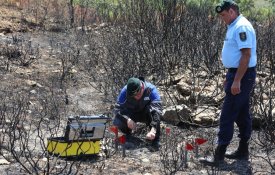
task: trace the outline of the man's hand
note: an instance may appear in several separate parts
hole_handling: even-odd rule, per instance
[[[242,56],[241,56],[239,65],[236,73],[234,79],[234,81],[231,87],[231,91],[232,95],[236,95],[240,93],[241,93],[241,88],[240,90],[241,85],[241,81],[243,77],[247,70],[249,63],[251,55],[251,49],[249,48],[244,48],[240,50],[242,51],[241,52]]]
[[[231,93],[234,95],[236,95],[240,93],[241,92],[240,88],[241,84],[239,81],[234,81],[231,87]]]
[[[150,132],[147,133],[146,138],[146,139],[150,140],[154,140],[156,135],[156,130],[153,126],[150,131]]]
[[[127,118],[127,124],[128,128],[133,130],[134,128],[135,130],[136,124],[133,120],[129,118],[128,120]]]

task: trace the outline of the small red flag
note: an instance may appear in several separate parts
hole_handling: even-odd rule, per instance
[[[193,145],[186,142],[185,149],[189,151],[194,149],[194,147],[192,146]]]
[[[196,138],[195,141],[196,144],[199,145],[203,144],[203,143],[207,142],[207,140],[202,138]]]
[[[108,129],[111,129],[109,130],[116,134],[118,134],[118,128],[116,126],[112,126]]]
[[[126,140],[126,139],[125,135],[123,135],[118,138],[119,142],[119,143],[124,144],[125,144]]]
[[[166,130],[166,134],[170,134],[171,128],[167,127]]]

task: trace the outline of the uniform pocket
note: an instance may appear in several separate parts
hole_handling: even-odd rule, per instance
[[[241,86],[241,90],[249,94],[250,94],[250,93],[252,90],[255,84],[256,74],[256,72],[254,71],[250,71],[245,74],[245,75],[242,79]]]
[[[229,71],[226,75],[226,79],[225,88],[224,86],[225,90],[224,88],[225,93],[231,93],[231,87],[233,83],[235,75],[235,73],[230,73]]]

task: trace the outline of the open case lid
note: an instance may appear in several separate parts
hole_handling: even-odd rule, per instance
[[[108,122],[111,118],[105,115],[101,114],[101,115],[84,116],[69,116],[68,119],[68,123],[77,122],[87,122],[98,123],[96,122],[104,123]]]
[[[102,139],[104,136],[106,125],[106,124],[111,118],[107,116],[103,115],[96,115],[94,116],[70,116],[68,119],[64,139],[65,137],[65,140],[78,140],[97,139]]]

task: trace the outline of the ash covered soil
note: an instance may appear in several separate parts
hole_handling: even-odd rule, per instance
[[[249,161],[239,161],[226,159],[226,164],[216,168],[202,166],[198,161],[196,152],[193,150],[187,152],[187,159],[185,156],[185,142],[193,139],[199,137],[209,140],[198,148],[198,156],[204,156],[211,155],[215,146],[215,139],[217,127],[206,128],[193,127],[182,124],[175,126],[162,121],[162,128],[161,147],[159,151],[150,150],[150,143],[143,139],[147,130],[141,123],[139,129],[132,135],[137,138],[133,141],[134,146],[126,150],[124,157],[121,145],[116,151],[112,141],[114,136],[107,128],[105,135],[106,136],[102,142],[102,148],[100,154],[94,157],[81,160],[79,165],[77,174],[131,174],[135,175],[180,174],[196,175],[205,174],[234,174],[238,175],[261,174],[272,174],[270,166],[275,166],[274,157],[271,165],[261,158],[265,156],[264,152],[257,143],[259,137],[262,133],[260,131],[254,130],[250,145],[251,155]],[[11,40],[13,36],[20,35],[26,38],[31,38],[33,42],[41,47],[42,51],[42,58],[29,67],[13,67],[13,71],[1,75],[1,86],[8,86],[12,83],[16,83],[20,84],[22,89],[29,85],[24,84],[26,77],[30,77],[34,74],[42,76],[52,76],[61,65],[52,57],[48,57],[50,50],[55,49],[50,47],[50,38],[55,33],[45,33],[37,31],[28,30],[22,33],[22,25],[19,24],[20,14],[16,9],[0,6],[0,31],[1,43],[5,40]],[[67,90],[67,94],[70,100],[68,107],[72,109],[76,107],[80,111],[89,111],[92,113],[100,113],[110,109],[111,103],[104,100],[104,95],[95,89],[86,80],[79,71],[77,75],[82,81],[78,81],[77,86],[72,86]],[[8,163],[2,163],[0,166],[0,174],[24,174],[16,160]],[[62,169],[65,161],[68,165],[75,160],[66,160],[57,158],[55,168]],[[238,140],[235,134],[234,138],[228,149],[230,151],[235,150],[238,144]],[[172,129],[168,135],[165,131],[167,127]],[[58,39],[65,40],[62,35],[58,34]]]

